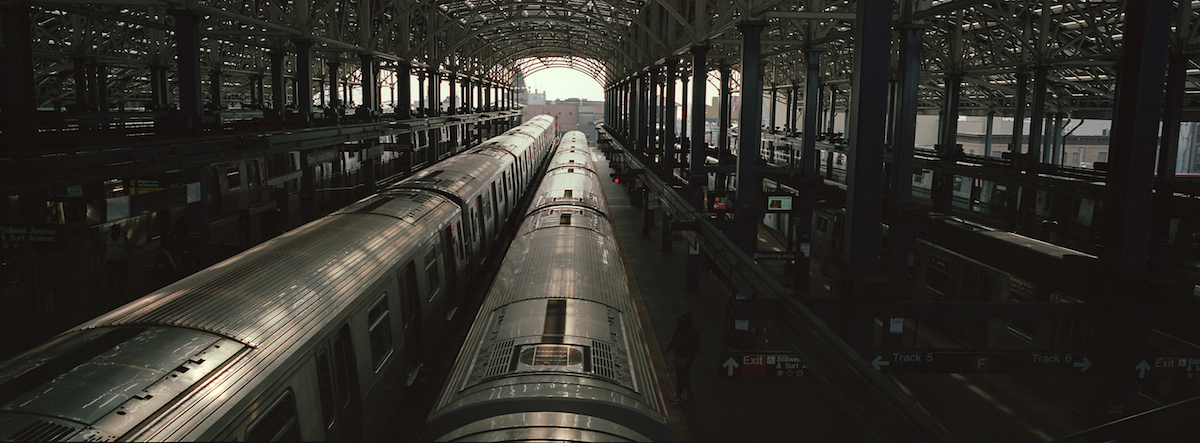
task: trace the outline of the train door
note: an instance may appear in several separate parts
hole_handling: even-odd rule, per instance
[[[507,171],[501,171],[500,201],[503,206],[500,209],[500,216],[506,220],[510,212],[509,196],[508,179]]]
[[[224,168],[220,166],[209,167],[209,183],[208,192],[209,212],[208,216],[212,218],[219,217],[222,213],[222,209],[224,192],[222,185],[225,181],[225,177],[219,172]]]
[[[246,183],[248,195],[248,204],[252,206],[260,204],[263,200],[260,192],[261,172],[259,165],[259,160],[253,159],[245,162],[246,170]]]
[[[336,336],[319,347],[316,354],[318,371],[318,384],[321,406],[323,424],[326,434],[325,441],[361,441],[361,399],[357,377],[357,367],[352,344],[349,324],[343,324]]]
[[[492,182],[490,187],[491,187],[492,216],[495,221],[496,226],[494,228],[498,230],[500,224],[499,213],[498,197],[497,192],[496,182]]]
[[[483,203],[484,201],[482,196],[476,196],[474,204],[471,209],[474,217],[475,232],[473,234],[477,241],[478,251],[480,255],[480,261],[482,261],[482,255],[486,252],[487,248],[486,233],[484,221],[484,212]]]
[[[422,318],[420,310],[420,293],[417,280],[416,265],[414,261],[409,261],[402,272],[401,285],[402,316],[404,320],[404,335],[405,349],[404,354],[405,370],[409,380],[415,379],[416,372],[420,365],[422,350],[421,342]]]
[[[458,250],[457,243],[455,236],[455,228],[452,226],[448,226],[443,230],[441,243],[443,248],[442,256],[444,257],[444,272],[447,283],[447,291],[449,296],[449,300],[452,305],[449,309],[453,310],[457,308],[460,297],[457,276],[458,260],[456,256]]]

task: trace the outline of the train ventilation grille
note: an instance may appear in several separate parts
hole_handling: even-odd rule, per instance
[[[514,345],[513,340],[506,340],[494,345],[488,357],[485,377],[490,377],[502,374],[508,372],[513,353],[513,349]]]
[[[67,426],[50,422],[42,421],[36,421],[10,436],[6,441],[58,441],[75,433],[77,429]]]
[[[604,342],[594,341],[591,350],[591,364],[592,372],[600,376],[612,379],[618,378],[614,367],[614,360],[610,345]]]

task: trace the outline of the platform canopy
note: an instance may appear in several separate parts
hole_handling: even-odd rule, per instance
[[[362,76],[358,67],[364,55],[380,61],[384,70],[407,64],[510,85],[543,68],[562,65],[583,72],[605,85],[675,57],[681,69],[690,70],[689,48],[708,45],[708,69],[739,63],[741,37],[736,24],[749,20],[766,21],[761,44],[766,88],[780,88],[803,82],[803,49],[822,49],[822,82],[848,91],[853,46],[852,33],[858,1],[818,0],[429,0],[425,1],[343,0],[274,1],[116,0],[97,2],[7,0],[0,3],[7,15],[28,5],[32,15],[32,42],[39,108],[73,100],[74,67],[81,62],[106,67],[112,93],[132,107],[149,94],[151,66],[173,66],[177,17],[182,13],[201,16],[202,69],[221,73],[226,96],[237,97],[250,88],[250,78],[268,70],[271,52],[294,52],[298,41],[315,49],[314,75],[321,76],[328,62],[335,61],[352,84]],[[1011,113],[1018,78],[1044,70],[1049,92],[1047,105],[1064,113],[1090,118],[1106,117],[1111,108],[1117,63],[1122,54],[1125,0],[1032,1],[982,0],[892,0],[895,28],[911,25],[924,27],[920,108],[935,113],[941,106],[946,77],[962,76],[961,114]],[[1172,52],[1186,58],[1190,76],[1200,71],[1188,56],[1198,49],[1196,2],[1185,2],[1173,11]],[[1200,86],[1188,77],[1185,109],[1192,110]]]

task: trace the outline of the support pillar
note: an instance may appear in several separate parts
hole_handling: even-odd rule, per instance
[[[452,70],[448,78],[449,101],[448,106],[448,111],[447,115],[454,115],[458,114],[457,93],[458,86],[457,81],[458,74]]]
[[[900,27],[900,63],[898,79],[890,83],[893,93],[890,98],[894,106],[891,119],[893,132],[892,143],[891,182],[888,187],[887,199],[892,203],[889,233],[887,240],[890,253],[886,270],[893,281],[901,282],[907,280],[908,256],[916,239],[918,210],[911,205],[912,182],[919,94],[920,69],[923,32],[926,25],[904,24]],[[895,302],[908,297],[907,285],[895,285],[883,297]]]
[[[853,74],[849,120],[849,159],[847,167],[847,181],[845,245],[848,259],[840,283],[849,302],[845,309],[848,329],[842,335],[850,346],[862,353],[869,351],[873,326],[871,303],[884,301],[888,283],[878,278],[881,237],[881,208],[883,188],[881,169],[883,163],[885,136],[879,129],[886,126],[888,75],[889,70],[892,5],[891,0],[864,0],[857,4],[854,38]]]
[[[1149,242],[1153,195],[1153,173],[1163,105],[1165,72],[1167,63],[1173,3],[1169,0],[1147,0],[1139,2],[1129,2],[1125,9],[1124,50],[1119,64],[1113,121],[1122,123],[1113,126],[1110,139],[1110,163],[1103,216],[1104,226],[1100,259],[1102,269],[1097,294],[1104,294],[1096,304],[1097,318],[1118,319],[1097,330],[1097,350],[1106,363],[1094,379],[1097,409],[1092,416],[1094,423],[1108,422],[1128,414],[1139,380],[1135,353],[1145,348],[1154,313],[1163,309],[1161,289],[1146,281],[1147,257]]]
[[[731,67],[723,63],[720,67],[721,79],[719,105],[719,121],[717,147],[717,156],[718,162],[722,167],[731,164],[727,161],[731,158],[730,148],[729,131],[731,123]],[[716,191],[726,191],[725,183],[727,174],[723,173],[717,173]]]
[[[676,75],[678,67],[678,61],[675,59],[668,59],[665,65],[665,78],[664,82],[665,88],[663,114],[664,125],[663,138],[664,154],[666,157],[664,161],[668,168],[673,168],[677,167],[678,161],[678,153],[676,147],[675,91],[676,87]],[[668,174],[672,176],[675,174]]]
[[[958,121],[962,75],[958,73],[951,73],[946,77],[945,98],[943,109],[941,127],[941,143],[938,151],[939,161],[945,164],[953,165],[959,155],[957,143]],[[945,173],[935,173],[931,196],[934,212],[949,214],[953,209],[953,174]]]
[[[692,56],[692,113],[689,175],[690,201],[694,208],[702,211],[706,210],[701,187],[707,186],[707,173],[703,170],[707,153],[707,143],[704,138],[705,124],[705,106],[707,79],[707,65],[706,56],[709,50],[709,46],[693,46],[689,49]]]
[[[742,72],[742,103],[740,107],[738,153],[736,172],[738,178],[736,208],[736,234],[734,243],[748,255],[757,250],[757,229],[765,211],[765,205],[759,201],[762,191],[762,181],[757,164],[760,156],[762,111],[763,65],[760,61],[761,49],[761,33],[767,24],[762,21],[743,21],[736,26],[742,34],[741,56]]]
[[[814,48],[804,49],[804,59],[806,68],[804,117],[802,139],[802,150],[801,157],[802,161],[803,175],[807,181],[819,180],[818,175],[818,156],[816,148],[817,137],[820,132],[819,116],[821,109],[820,56],[822,49]],[[801,214],[802,222],[805,214]],[[803,230],[801,236],[806,235]]]
[[[295,105],[301,120],[307,125],[312,123],[312,82],[313,78],[312,67],[312,42],[305,40],[297,40],[293,42],[297,48],[295,83],[296,88],[294,92],[296,97]]]
[[[73,64],[74,88],[77,110],[79,112],[86,112],[90,110],[91,104],[89,98],[90,94],[88,88],[88,65],[83,57],[72,57]]]
[[[659,83],[660,79],[659,74],[659,68],[655,67],[651,67],[648,74],[649,75],[646,89],[647,99],[646,104],[647,114],[647,129],[646,148],[645,153],[658,168],[663,166],[661,143],[662,139],[659,135],[661,131],[658,101],[659,97],[658,92]]]
[[[829,87],[830,96],[828,122],[827,129],[831,139],[836,130],[836,109],[838,89],[834,84],[830,84]],[[844,136],[848,137],[848,134]]]
[[[339,81],[340,72],[339,74],[340,62],[336,61],[332,61],[326,63],[328,71],[329,108],[333,110],[336,115],[341,115],[340,109],[343,105],[339,89],[340,85]]]
[[[418,70],[417,74],[418,84],[418,98],[417,115],[420,117],[428,117],[429,115],[426,104],[426,91],[425,84],[426,70]]]
[[[681,141],[680,150],[680,155],[686,155],[690,146],[684,143],[689,137],[688,126],[689,94],[688,83],[689,85],[688,77],[684,71],[680,71],[680,81],[682,85],[681,105],[680,110],[680,124],[679,133]]]
[[[211,70],[209,73],[209,106],[212,111],[220,111],[222,108],[222,96],[221,92],[222,78],[222,74],[220,70]]]
[[[360,54],[360,70],[362,78],[361,92],[362,102],[356,114],[365,114],[364,117],[373,118],[381,107],[381,101],[379,95],[379,84],[378,73],[379,69],[377,60],[371,54]]]
[[[274,49],[270,51],[270,76],[272,88],[272,100],[271,107],[274,111],[276,120],[283,121],[286,115],[286,98],[285,65],[284,63],[285,55],[282,49]]]
[[[994,128],[994,123],[996,112],[990,108],[987,114],[984,153],[984,157],[992,157],[992,151]]]
[[[1160,142],[1154,187],[1158,189],[1166,189],[1174,180],[1178,168],[1179,138],[1185,97],[1186,73],[1190,58],[1177,47],[1169,56],[1165,99],[1161,130],[1162,135]],[[1152,262],[1161,264],[1150,269],[1165,269],[1164,250],[1169,240],[1170,230],[1170,216],[1157,208],[1153,212],[1152,240],[1150,258]],[[1192,160],[1189,155],[1189,165]]]
[[[37,132],[37,106],[35,93],[36,89],[32,49],[31,20],[32,9],[26,1],[5,2],[0,9],[0,41],[4,42],[0,55],[4,61],[0,69],[0,80],[7,91],[0,95],[0,106],[4,111],[3,118],[0,118],[0,129],[8,141],[1,144],[0,153],[21,144],[9,142],[33,137]]]
[[[1036,67],[1034,75],[1032,112],[1030,120],[1029,147],[1028,151],[1030,160],[1029,165],[1029,174],[1036,174],[1039,164],[1044,162],[1043,149],[1043,128],[1046,117],[1045,102],[1046,96],[1048,69],[1043,65]]]
[[[172,10],[171,13],[175,20],[175,41],[177,57],[177,75],[180,99],[179,100],[180,110],[183,120],[182,125],[184,129],[198,128],[203,112],[203,97],[201,83],[200,21],[201,17],[197,12],[182,10]]]

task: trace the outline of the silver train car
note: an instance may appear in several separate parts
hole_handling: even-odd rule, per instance
[[[402,400],[421,363],[423,349],[428,349],[455,313],[458,287],[494,240],[498,218],[512,211],[512,204],[527,188],[537,167],[552,150],[556,139],[554,119],[541,115],[512,130],[328,216],[318,219],[63,333],[41,346],[0,364],[0,439],[19,441],[269,441],[382,439],[382,432],[397,432],[387,420]]]
[[[652,371],[649,352],[630,294],[594,164],[584,133],[573,131],[565,134],[506,256],[426,424],[424,439],[442,441],[659,441],[671,439],[663,400]]]

